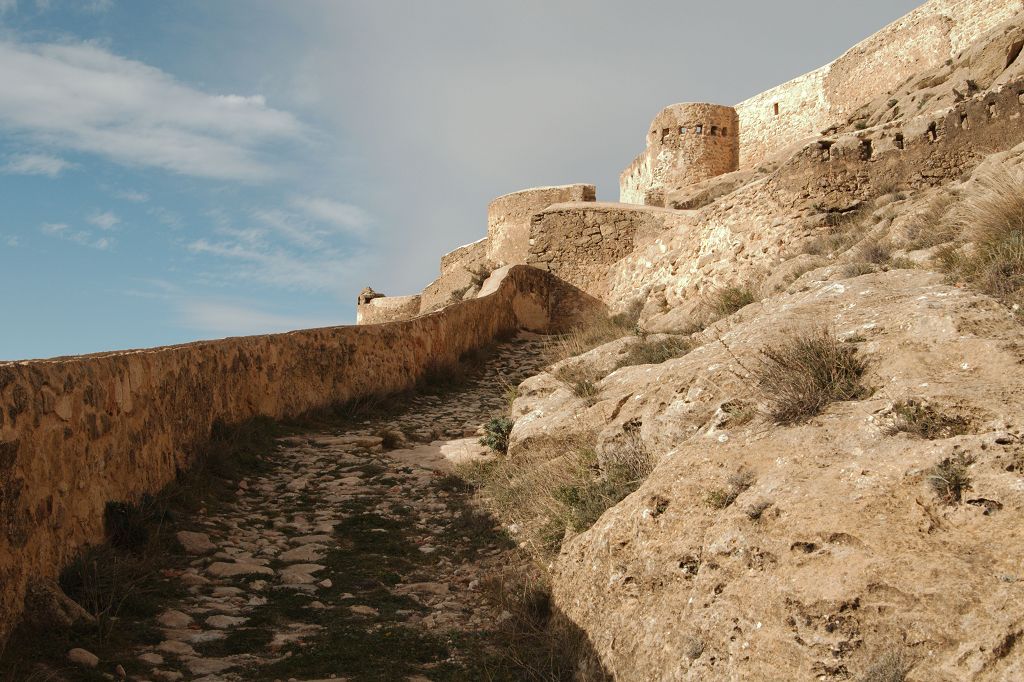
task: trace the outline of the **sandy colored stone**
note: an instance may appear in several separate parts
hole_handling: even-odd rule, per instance
[[[157,617],[157,623],[166,628],[175,629],[180,629],[188,627],[193,621],[191,616],[178,610],[170,609],[165,611]]]
[[[67,657],[69,662],[80,667],[87,668],[96,668],[99,663],[99,658],[94,654],[82,648],[73,648],[68,652]]]
[[[216,546],[211,542],[208,534],[204,533],[183,530],[178,532],[176,535],[177,540],[188,554],[198,555],[205,554],[216,550]]]
[[[269,567],[261,565],[249,563],[239,563],[215,562],[205,569],[211,575],[219,578],[234,577],[242,575],[273,575],[274,571]]]

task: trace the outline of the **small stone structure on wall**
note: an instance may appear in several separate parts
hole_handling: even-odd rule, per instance
[[[397,296],[385,296],[381,295],[365,301],[361,300],[357,302],[357,318],[355,322],[359,325],[384,323],[414,317],[420,313],[421,295]]]
[[[737,170],[739,166],[740,123],[736,110],[731,107],[706,103],[678,103],[665,108],[655,117],[648,129],[645,149],[620,176],[620,202],[632,204],[663,205],[664,193]]]

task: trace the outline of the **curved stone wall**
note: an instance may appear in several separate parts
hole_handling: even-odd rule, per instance
[[[739,161],[740,125],[737,113],[732,107],[705,103],[679,103],[665,108],[652,120],[646,140],[646,149],[620,177],[620,200],[624,203],[662,205],[664,193],[706,180],[738,169]]]
[[[155,493],[187,465],[196,447],[208,439],[214,422],[239,423],[258,416],[282,419],[361,397],[401,391],[413,387],[431,365],[456,362],[463,353],[484,346],[501,333],[521,328],[537,331],[561,331],[583,318],[606,310],[600,302],[539,269],[519,265],[491,278],[489,294],[410,320],[388,324],[336,327],[48,360],[0,363],[0,644],[8,635],[22,608],[29,578],[53,578],[85,545],[103,540],[103,512],[107,501],[137,501],[143,493]]]
[[[526,189],[496,198],[488,205],[488,222],[487,255],[490,262],[496,267],[524,263],[529,249],[530,221],[533,214],[555,203],[587,201],[596,201],[596,186],[587,184],[567,185]]]

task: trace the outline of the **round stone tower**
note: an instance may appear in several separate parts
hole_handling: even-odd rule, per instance
[[[664,193],[739,169],[739,116],[733,107],[704,103],[678,103],[665,108],[655,117],[648,129],[646,149],[621,176],[621,200],[627,203],[640,203],[663,205]]]

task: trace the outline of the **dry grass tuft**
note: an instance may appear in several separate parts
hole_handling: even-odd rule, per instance
[[[599,393],[598,382],[603,378],[603,374],[582,362],[577,362],[564,365],[557,370],[554,375],[569,387],[576,396],[582,399],[588,404],[594,404]]]
[[[892,417],[893,422],[887,430],[888,435],[904,432],[929,440],[942,439],[964,434],[969,432],[970,424],[968,420],[962,417],[945,415],[923,401],[915,399],[904,399],[896,402],[893,407]]]
[[[555,609],[552,602],[550,581],[544,573],[528,562],[515,562],[508,567],[491,572],[482,578],[480,588],[485,598],[509,616],[495,623],[504,645],[497,653],[516,674],[515,678],[539,682],[553,682],[579,679],[580,666],[594,655],[585,634]],[[597,681],[611,679],[598,667],[585,679]],[[488,679],[506,679],[497,676]]]
[[[567,534],[582,532],[588,528],[606,511],[638,488],[654,467],[655,459],[646,449],[635,432],[625,432],[620,443],[597,452],[592,435],[582,435],[531,443],[511,457],[467,465],[461,473],[479,487],[499,518],[518,530],[518,539],[538,554],[557,552]]]
[[[551,337],[544,351],[546,361],[550,364],[555,364],[569,358],[581,355],[597,347],[634,333],[636,329],[636,324],[635,320],[619,317],[598,317],[588,321],[565,334]]]
[[[956,238],[958,231],[954,222],[948,219],[949,212],[956,200],[955,195],[947,192],[941,192],[933,197],[919,214],[906,226],[905,231],[907,240],[906,249],[910,251],[929,248],[952,241]]]
[[[904,682],[907,675],[913,666],[913,661],[902,647],[888,649],[874,659],[863,675],[859,678],[861,682]]]
[[[978,191],[964,197],[954,211],[956,223],[961,229],[963,239],[971,243],[973,248],[967,251],[954,246],[941,250],[936,259],[940,266],[954,278],[971,284],[980,290],[1008,304],[1019,304],[1024,301],[1022,290],[1024,286],[1024,170],[989,172],[980,178]]]
[[[726,488],[718,488],[710,490],[705,497],[705,502],[710,506],[716,509],[724,509],[732,505],[739,496],[748,489],[756,482],[756,477],[750,472],[742,471],[731,476],[728,480],[728,484]]]
[[[756,300],[756,294],[754,288],[748,285],[722,287],[715,290],[705,297],[702,302],[702,307],[713,322],[722,319],[738,311]]]
[[[616,368],[628,366],[652,364],[660,364],[668,360],[686,355],[694,346],[693,341],[685,337],[671,337],[656,340],[644,338],[639,339],[628,347],[624,356],[617,361]]]
[[[793,333],[779,345],[762,349],[760,363],[753,372],[758,385],[768,404],[768,414],[778,424],[800,423],[822,412],[829,403],[862,398],[869,392],[861,382],[867,367],[865,361],[858,357],[856,347],[839,341],[829,329],[821,329],[814,331]]]

